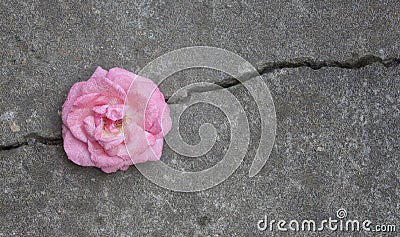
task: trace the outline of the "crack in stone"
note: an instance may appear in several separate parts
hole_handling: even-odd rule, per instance
[[[260,75],[270,72],[277,69],[307,67],[317,70],[326,67],[330,67],[350,69],[359,69],[375,63],[379,63],[386,67],[394,67],[400,65],[400,58],[390,58],[384,59],[374,55],[365,55],[358,58],[354,57],[341,62],[342,61],[328,60],[314,60],[310,58],[300,58],[292,60],[285,62],[274,62],[262,64],[259,70]]]
[[[344,61],[326,60],[315,60],[311,58],[299,58],[287,61],[277,62],[270,62],[264,63],[258,66],[257,69],[259,75],[267,74],[276,70],[306,67],[316,70],[327,67],[330,68],[358,69],[377,63],[381,64],[386,67],[395,67],[400,65],[400,58],[390,58],[384,59],[374,55],[365,55],[359,58],[355,57]],[[226,89],[237,85],[247,81],[257,76],[252,73],[247,75],[245,74],[241,75],[240,81],[235,78],[228,78],[218,82],[214,82],[216,86],[204,85],[190,88],[186,92],[184,96],[174,96],[172,101],[168,100],[172,97],[166,97],[166,102],[169,104],[175,104],[184,103],[189,100],[193,93],[199,93],[212,91],[222,89]]]
[[[24,136],[23,141],[14,143],[9,145],[4,145],[0,146],[0,151],[11,150],[16,149],[23,146],[31,146],[37,144],[60,146],[64,143],[62,138],[54,137],[47,137],[41,136],[35,133],[31,133],[29,134]]]
[[[309,58],[299,58],[287,61],[277,62],[269,62],[262,64],[257,67],[257,72],[261,75],[281,69],[286,69],[303,67],[307,67],[316,70],[326,67],[350,69],[358,69],[377,63],[381,64],[386,67],[395,67],[400,65],[400,58],[390,58],[384,59],[374,55],[366,55],[358,58],[356,57],[343,61],[327,60],[316,60]],[[187,90],[184,96],[174,96],[173,101],[169,101],[171,97],[165,97],[165,101],[169,104],[175,104],[184,103],[189,100],[193,93],[203,93],[232,87],[247,81],[257,76],[253,73],[249,74],[244,74],[240,76],[241,82],[235,78],[228,78],[219,82],[215,82],[215,85],[203,85],[195,86]],[[41,136],[36,133],[31,133],[23,137],[25,141],[13,143],[14,144],[0,146],[0,151],[16,149],[23,146],[31,146],[35,144],[39,144],[60,146],[63,144],[63,139],[56,137],[47,137]]]

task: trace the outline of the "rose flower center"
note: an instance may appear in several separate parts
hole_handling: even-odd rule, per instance
[[[102,117],[102,125],[103,136],[106,137],[114,136],[119,134],[122,132],[123,128],[124,119],[120,119],[115,121],[111,120],[106,117]]]

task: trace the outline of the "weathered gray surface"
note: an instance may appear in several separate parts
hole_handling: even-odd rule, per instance
[[[400,51],[400,4],[396,1],[376,1],[367,4],[348,1],[327,3],[309,3],[301,1],[238,2],[226,3],[219,2],[177,3],[151,2],[138,4],[130,1],[120,3],[84,2],[30,2],[2,1],[0,9],[1,70],[0,79],[0,170],[0,236],[81,236],[86,234],[90,236],[256,236],[261,235],[286,236],[283,232],[259,232],[256,223],[265,215],[277,219],[324,219],[335,216],[338,208],[345,208],[351,218],[370,219],[376,224],[395,224],[400,228],[399,126],[400,70],[398,63]],[[252,134],[250,148],[243,164],[229,179],[212,189],[197,193],[177,193],[160,188],[148,181],[133,167],[125,172],[107,175],[94,168],[83,168],[69,163],[61,145],[61,120],[58,113],[71,85],[78,81],[86,80],[98,65],[108,68],[117,66],[136,71],[158,56],[171,50],[194,45],[207,45],[221,47],[239,54],[249,61],[266,69],[304,65],[337,66],[315,70],[305,67],[276,70],[263,76],[271,91],[275,102],[278,124],[275,146],[266,166],[255,178],[248,178],[247,173],[257,146],[260,119],[251,99],[242,88],[235,86],[229,89],[240,98],[248,112]],[[199,105],[182,118],[182,135],[190,143],[198,143],[197,127],[204,122],[214,122],[218,128],[220,140],[210,153],[198,159],[186,159],[175,154],[166,147],[162,160],[173,167],[185,170],[200,170],[217,163],[228,143],[229,125],[219,111],[209,106]],[[225,77],[219,73],[197,70],[171,77],[161,88],[169,96],[183,80],[222,81]],[[332,232],[333,236],[358,236],[354,233]],[[298,236],[312,236],[311,232],[299,232]],[[382,66],[381,60],[390,67]]]
[[[148,181],[133,167],[127,171],[106,175],[94,168],[81,168],[68,161],[60,146],[46,146],[39,144],[1,152],[2,186],[2,231],[3,235],[29,233],[33,235],[62,233],[66,235],[81,235],[85,233],[90,235],[151,236],[162,236],[166,233],[175,236],[228,236],[263,235],[256,228],[256,222],[266,214],[271,218],[296,219],[312,218],[318,220],[335,216],[336,209],[344,207],[352,218],[369,219],[376,223],[398,223],[399,175],[398,147],[399,141],[398,112],[400,73],[399,69],[387,69],[381,66],[372,66],[359,70],[335,69],[300,69],[282,70],[264,77],[271,90],[275,100],[278,122],[276,143],[268,163],[259,175],[253,178],[246,177],[258,136],[257,119],[250,123],[253,134],[251,148],[242,166],[228,180],[209,190],[197,193],[177,193],[160,188]],[[177,169],[198,170],[208,167],[222,155],[218,149],[197,161],[176,156],[167,148],[162,159]],[[205,121],[211,121],[220,116],[207,116],[210,110],[193,108],[192,115],[205,118],[196,122],[190,117],[184,117],[182,122],[191,126],[184,127],[183,136],[190,142],[196,141],[196,126]],[[241,88],[234,87],[230,90],[244,100],[248,97]],[[226,142],[224,135],[218,145],[222,148]],[[255,113],[253,106],[248,106],[249,113]],[[218,131],[226,133],[223,125]],[[346,236],[342,232],[336,236]],[[303,236],[311,236],[310,232]],[[276,237],[283,233],[277,232]]]
[[[2,1],[0,25],[1,25],[0,38],[2,45],[0,52],[1,64],[1,82],[2,102],[0,106],[1,115],[11,113],[16,116],[12,119],[20,128],[20,132],[10,133],[9,121],[0,121],[0,130],[3,135],[0,140],[0,145],[6,145],[23,140],[24,135],[35,132],[42,136],[51,137],[60,136],[58,111],[70,86],[77,81],[86,80],[98,65],[108,68],[115,66],[137,71],[151,60],[166,52],[186,46],[205,45],[221,47],[238,54],[256,65],[268,62],[283,62],[301,58],[309,58],[316,60],[342,61],[367,55],[374,55],[383,59],[399,57],[400,20],[398,0],[367,3],[356,3],[352,1],[342,1],[338,3],[309,3],[302,1],[233,2],[229,3],[210,1],[204,1],[196,3],[178,2],[153,2],[139,3],[131,1],[113,2],[89,1],[59,2],[33,1],[24,2],[12,1]]]

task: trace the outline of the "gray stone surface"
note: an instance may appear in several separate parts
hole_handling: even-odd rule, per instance
[[[336,69],[313,70],[308,68],[280,70],[263,76],[274,97],[278,120],[277,136],[273,151],[266,166],[256,177],[249,178],[247,174],[259,136],[257,111],[243,87],[238,85],[229,89],[246,105],[252,133],[250,149],[243,164],[229,179],[212,189],[195,193],[181,193],[165,190],[148,181],[133,167],[124,172],[106,175],[97,169],[79,167],[68,161],[61,146],[46,146],[42,144],[34,144],[0,152],[1,168],[1,232],[4,236],[15,235],[35,236],[40,235],[83,236],[244,236],[293,236],[293,233],[274,232],[270,233],[258,231],[255,223],[265,215],[277,219],[311,219],[320,220],[335,216],[338,208],[346,208],[349,218],[362,220],[369,219],[377,224],[399,224],[399,126],[399,92],[400,72],[398,68],[385,68],[379,65],[373,65],[360,70]],[[218,130],[221,134],[217,147],[221,147],[196,160],[178,156],[166,147],[162,159],[176,169],[195,170],[209,167],[213,159],[219,159],[221,150],[227,143],[225,121],[218,111],[203,104],[186,111],[190,114],[182,117],[182,135],[190,143],[198,142],[197,125],[219,119]],[[324,232],[323,235],[340,236],[356,236],[360,233]],[[321,236],[320,233],[300,232],[296,236]],[[191,116],[197,116],[199,120],[193,120]],[[389,233],[382,236],[396,236]]]
[[[0,52],[0,236],[278,236],[363,236],[365,233],[337,232],[311,233],[262,232],[257,230],[257,221],[267,214],[270,218],[292,220],[335,218],[338,208],[346,208],[350,219],[370,219],[375,224],[395,224],[398,232],[400,227],[399,125],[400,79],[399,57],[400,19],[398,1],[333,1],[329,3],[301,1],[244,1],[224,2],[220,1],[176,2],[151,1],[144,3],[132,1],[111,2],[89,1],[1,1],[0,38],[2,45]],[[59,113],[69,88],[76,82],[86,80],[98,65],[108,68],[118,66],[137,72],[153,59],[171,50],[193,45],[208,45],[224,48],[240,55],[255,65],[276,65],[278,69],[263,75],[275,102],[278,124],[275,145],[267,164],[257,176],[249,179],[248,171],[258,143],[260,118],[250,94],[239,85],[228,89],[239,98],[248,115],[251,133],[251,145],[243,163],[229,179],[212,189],[195,193],[181,193],[165,190],[148,181],[133,166],[124,172],[107,175],[97,169],[79,167],[68,161],[61,145],[61,119]],[[192,145],[199,141],[198,128],[203,122],[212,122],[218,129],[218,142],[208,154],[193,160],[180,156],[165,146],[162,160],[176,169],[194,171],[210,167],[221,159],[229,143],[229,125],[221,111],[208,105],[201,104],[191,107],[181,119],[182,136]],[[178,88],[192,82],[205,81],[222,82],[228,76],[203,68],[175,74],[160,87],[168,97]],[[334,67],[315,70],[306,67],[292,68],[300,65],[309,66],[311,61]],[[366,236],[397,236],[393,233],[382,234],[370,233]],[[391,61],[390,67],[385,67],[379,61]],[[364,55],[374,60],[363,60]]]
[[[398,11],[400,4],[394,1],[373,1],[366,3],[351,1],[337,1],[330,3],[299,1],[202,1],[190,3],[183,1],[164,2],[154,1],[130,1],[114,2],[92,1],[1,1],[0,38],[2,45],[0,52],[1,66],[1,82],[2,101],[0,105],[1,116],[0,127],[1,134],[0,145],[7,145],[24,140],[25,135],[34,132],[47,137],[60,137],[60,119],[57,114],[71,85],[77,81],[86,80],[98,65],[108,68],[115,66],[137,71],[151,60],[169,51],[187,46],[204,45],[220,47],[239,54],[250,62],[256,65],[268,62],[278,62],[301,58],[310,58],[316,60],[346,60],[353,57],[357,58],[366,55],[373,55],[383,58],[399,57],[400,19]],[[11,132],[10,121],[4,119],[9,114],[13,115],[12,121],[20,128],[19,132]]]

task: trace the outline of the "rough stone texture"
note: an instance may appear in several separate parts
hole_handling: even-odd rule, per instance
[[[56,1],[1,1],[0,38],[2,45],[0,52],[0,171],[0,236],[275,236],[321,236],[321,233],[300,232],[292,233],[258,231],[256,224],[265,215],[273,219],[298,220],[335,218],[338,208],[345,208],[352,219],[370,219],[375,224],[394,224],[400,229],[399,123],[400,81],[399,55],[400,17],[398,1],[333,1],[329,3],[301,1],[237,1],[165,2],[153,1],[142,3],[131,1],[109,2],[92,1],[76,2]],[[265,73],[263,78],[269,87],[275,102],[278,124],[275,145],[267,164],[257,176],[249,179],[248,171],[258,143],[260,118],[250,94],[239,85],[228,89],[239,98],[248,115],[251,132],[250,148],[241,167],[226,181],[212,189],[195,193],[177,193],[160,188],[147,180],[132,166],[128,171],[107,175],[94,168],[82,168],[68,161],[61,145],[61,122],[59,111],[72,84],[87,79],[98,65],[108,68],[118,66],[137,72],[154,58],[174,49],[195,45],[208,45],[224,48],[239,54],[255,65],[278,64],[282,67],[296,67],[292,60],[306,67],[310,61],[331,62],[337,68],[286,68]],[[229,125],[221,111],[208,105],[201,104],[192,107],[181,119],[182,135],[191,145],[199,141],[198,126],[205,122],[212,122],[218,129],[218,142],[208,154],[191,160],[178,155],[166,146],[162,159],[170,166],[183,170],[200,170],[212,166],[221,159],[229,143]],[[220,82],[226,79],[226,75],[208,70],[197,69],[180,73],[168,79],[161,87],[168,97],[181,86],[202,80]],[[352,58],[356,61],[367,55],[383,60],[392,58],[391,67],[363,62],[365,67],[343,63]],[[323,236],[361,236],[365,233],[324,232]],[[382,235],[370,233],[366,236],[397,236],[392,233]]]
[[[137,71],[151,60],[169,51],[187,46],[206,45],[224,48],[240,55],[255,65],[267,62],[284,61],[305,57],[317,60],[344,60],[365,55],[373,55],[383,58],[399,57],[400,17],[398,1],[375,1],[366,3],[350,1],[337,1],[329,3],[297,1],[204,1],[189,3],[185,1],[160,2],[156,1],[124,1],[120,2],[86,1],[1,1],[0,38],[2,45],[0,52],[1,66],[1,90],[2,94],[0,130],[3,135],[0,140],[0,145],[7,145],[23,141],[25,135],[34,132],[46,137],[60,137],[60,119],[57,114],[71,85],[77,81],[86,80],[98,65],[108,68],[115,66]],[[11,132],[7,114],[13,114],[12,120],[20,128],[19,132]]]
[[[270,218],[292,220],[335,218],[338,208],[345,208],[350,218],[362,220],[367,219],[380,224],[399,224],[399,218],[399,126],[399,93],[400,73],[398,68],[387,69],[379,65],[373,65],[360,70],[336,69],[313,70],[308,68],[282,70],[267,74],[263,78],[270,88],[275,101],[278,123],[276,142],[268,163],[256,177],[250,179],[247,172],[257,145],[259,120],[253,102],[245,102],[249,115],[252,134],[250,149],[242,165],[229,179],[212,189],[195,193],[181,193],[165,190],[148,181],[133,166],[127,171],[106,175],[97,169],[78,167],[67,160],[61,146],[46,146],[42,144],[33,144],[1,152],[1,220],[3,224],[0,232],[5,236],[13,234],[31,236],[44,235],[79,236],[166,236],[240,236],[293,236],[293,233],[274,232],[270,233],[257,231],[256,222],[266,214]],[[227,133],[223,116],[204,105],[199,105],[188,111],[190,116],[182,116],[183,136],[190,143],[198,141],[197,126],[208,120],[220,119],[218,132]],[[162,159],[175,168],[191,170],[208,167],[212,157],[219,159],[221,149],[195,162],[191,159],[177,156],[166,147]],[[243,101],[251,99],[241,85],[228,89]],[[323,232],[335,236],[355,236],[355,233],[333,232]],[[297,236],[320,236],[321,233],[300,232]],[[222,135],[220,143],[225,146],[227,137]],[[191,116],[200,118],[194,121]]]

